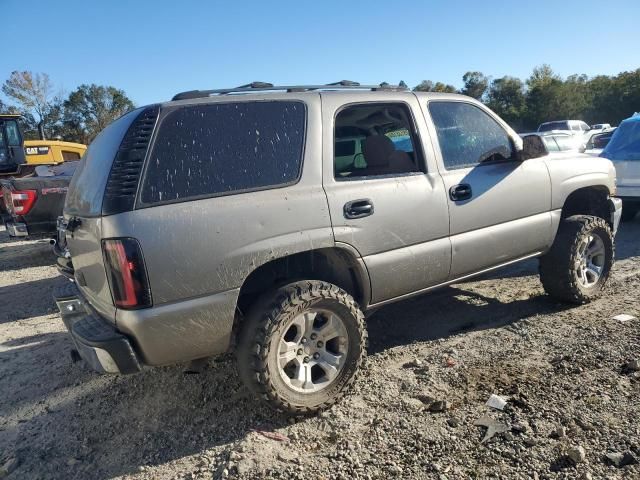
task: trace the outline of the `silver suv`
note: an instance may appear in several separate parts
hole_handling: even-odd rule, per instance
[[[544,290],[561,300],[582,304],[600,294],[614,260],[613,234],[620,218],[621,202],[615,198],[615,170],[606,158],[551,160],[538,136],[520,138],[506,123],[479,102],[461,95],[411,92],[406,89],[342,83],[330,85],[276,87],[258,82],[238,89],[184,92],[167,102],[133,110],[110,125],[92,143],[70,185],[63,220],[75,281],[56,293],[56,302],[80,356],[98,372],[135,373],[143,367],[199,360],[234,350],[245,383],[277,408],[297,415],[325,409],[346,393],[363,361],[367,339],[364,312],[527,258],[538,257]]]

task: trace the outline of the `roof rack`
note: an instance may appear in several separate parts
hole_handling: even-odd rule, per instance
[[[254,82],[234,88],[206,90],[194,90],[182,92],[175,95],[172,99],[172,101],[189,99],[204,98],[214,95],[252,93],[262,91],[275,91],[298,92],[324,90],[351,90],[392,91],[407,91],[408,87],[403,87],[396,85],[383,84],[375,85],[362,85],[357,82],[346,80],[322,85],[297,85],[275,86],[271,83],[258,81]]]

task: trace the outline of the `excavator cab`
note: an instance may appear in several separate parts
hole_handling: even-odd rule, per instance
[[[11,114],[0,114],[0,175],[5,175],[18,174],[26,163],[26,159],[23,144],[22,134],[18,121],[21,115]]]

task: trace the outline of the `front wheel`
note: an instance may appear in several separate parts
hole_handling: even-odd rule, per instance
[[[237,363],[240,376],[250,389],[265,399],[277,409],[294,415],[309,414],[325,409],[340,399],[352,384],[365,357],[366,333],[363,314],[352,297],[337,286],[322,281],[300,281],[281,287],[262,299],[249,313],[240,335],[237,353]]]
[[[550,295],[562,301],[579,304],[585,303],[599,297],[607,280],[614,260],[614,246],[612,232],[606,221],[598,217],[582,215],[576,215],[563,220],[560,226],[555,240],[549,252],[540,258],[540,277],[545,291]]]

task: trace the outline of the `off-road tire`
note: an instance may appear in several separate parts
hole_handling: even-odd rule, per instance
[[[259,299],[249,311],[241,328],[236,354],[238,373],[247,387],[278,410],[294,416],[309,415],[326,409],[342,398],[352,385],[366,356],[367,335],[363,313],[351,295],[333,284],[312,280],[307,280],[288,284],[271,292]],[[301,394],[288,387],[282,379],[275,365],[277,352],[273,344],[278,342],[283,330],[290,319],[311,307],[329,310],[339,314],[347,330],[349,346],[344,366],[332,384],[317,392]]]
[[[560,225],[554,242],[549,252],[540,258],[539,270],[541,282],[547,294],[562,301],[577,304],[586,303],[600,296],[607,280],[614,261],[614,244],[611,230],[607,222],[602,218],[584,215],[576,215],[564,219]],[[603,242],[605,251],[605,259],[600,277],[594,285],[585,288],[579,281],[575,266],[578,255],[578,248],[583,237],[590,234],[599,236]]]
[[[634,220],[636,216],[640,210],[640,205],[623,205],[621,219],[622,222],[628,222]]]

